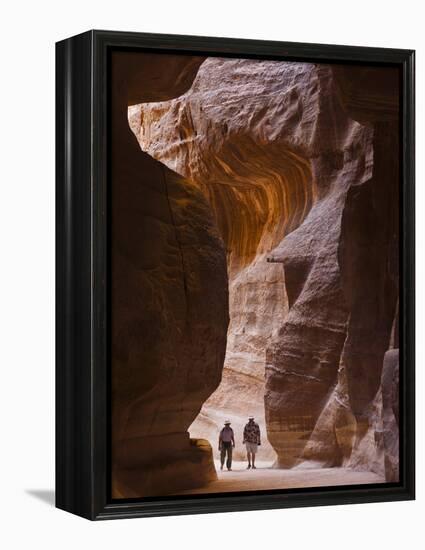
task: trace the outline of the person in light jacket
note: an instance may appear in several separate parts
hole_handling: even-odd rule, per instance
[[[261,437],[259,425],[254,421],[254,417],[250,416],[247,424],[245,425],[243,435],[243,442],[246,447],[248,463],[247,469],[256,469],[255,462],[255,456],[257,452],[259,445],[261,445]]]

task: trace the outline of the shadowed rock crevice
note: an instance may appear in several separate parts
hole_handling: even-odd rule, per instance
[[[291,263],[287,263],[284,268],[285,278],[285,286],[288,299],[288,307],[290,308],[293,306],[300,295],[305,285],[310,271],[313,264],[313,260],[307,257],[307,258],[301,257],[303,258],[293,258]],[[274,261],[273,259],[269,259],[269,261]]]

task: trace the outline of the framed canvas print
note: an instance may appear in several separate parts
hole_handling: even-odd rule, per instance
[[[89,519],[100,519],[413,499],[414,491],[414,51],[402,50],[98,31],[91,31],[57,43],[57,363],[56,506]]]

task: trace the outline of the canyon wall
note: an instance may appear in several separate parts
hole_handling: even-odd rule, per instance
[[[396,69],[373,68],[272,61],[208,58],[202,63],[190,89],[180,96],[167,101],[142,103],[129,108],[129,123],[143,151],[195,185],[207,200],[227,253],[230,317],[225,364],[221,384],[204,405],[190,432],[206,436],[214,445],[225,416],[232,419],[241,453],[241,430],[248,414],[255,414],[267,436],[259,456],[274,460],[279,467],[341,466],[373,470],[393,479],[397,470],[396,442],[389,435],[394,426],[397,395],[394,352],[387,357],[397,298],[398,188],[398,77]],[[383,375],[384,354],[390,370],[391,374]]]
[[[112,250],[111,254],[112,468],[112,498],[125,498],[159,495],[203,485],[217,478],[208,441],[190,438],[188,429],[204,402],[220,383],[224,358],[228,320],[228,284],[224,248],[207,201],[196,185],[182,177],[141,151],[128,125],[127,106],[133,102],[159,100],[181,95],[191,84],[203,58],[184,56],[117,53],[112,55],[111,232]]]
[[[372,464],[375,470],[384,473],[387,481],[398,481],[398,361],[399,333],[398,322],[399,268],[399,189],[400,184],[399,103],[399,69],[359,67],[334,66],[334,78],[344,109],[354,119],[374,128],[373,146],[374,156],[372,179],[364,184],[352,186],[349,191],[343,216],[339,255],[344,293],[351,312],[341,362],[347,373],[347,392],[356,423],[356,431],[353,451],[349,464],[361,470]]]

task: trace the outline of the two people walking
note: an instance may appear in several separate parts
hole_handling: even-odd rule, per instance
[[[259,445],[261,445],[261,437],[259,425],[255,421],[254,417],[250,416],[247,424],[245,425],[243,435],[243,443],[246,447],[248,464],[247,469],[256,468],[255,463],[255,457]],[[226,466],[229,471],[232,469],[232,456],[235,443],[234,433],[229,420],[225,420],[224,426],[220,432],[218,446],[220,453],[221,471],[223,468],[226,461]]]

